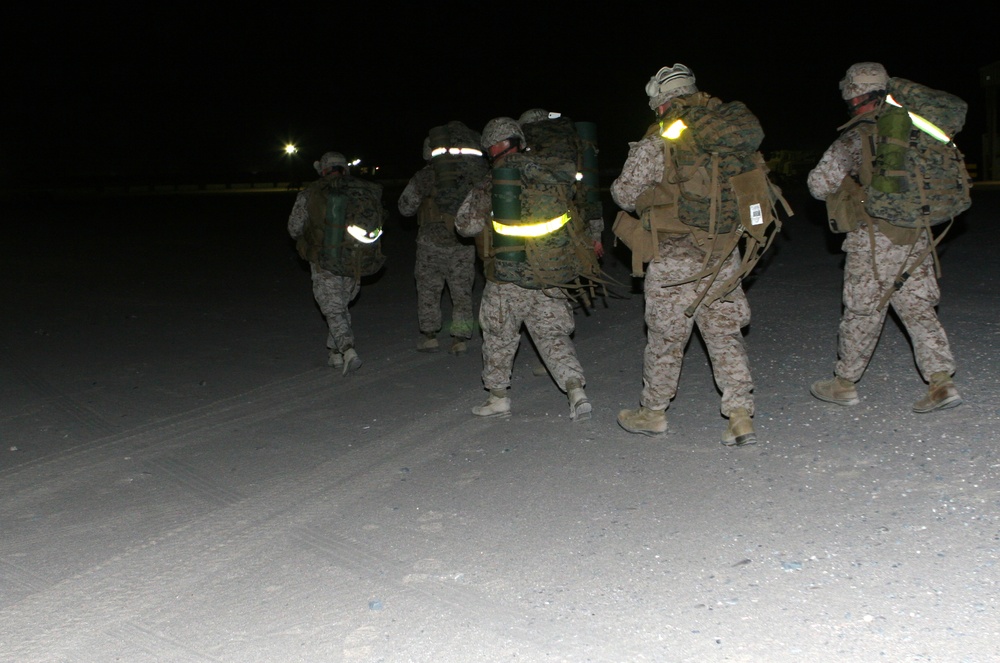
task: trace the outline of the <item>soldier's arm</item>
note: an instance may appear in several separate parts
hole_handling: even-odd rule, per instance
[[[854,175],[857,171],[857,163],[860,159],[860,135],[856,132],[849,131],[837,139],[826,151],[817,165],[810,172],[807,177],[807,185],[811,195],[816,199],[825,201],[827,197],[836,191],[845,177]]]
[[[296,239],[302,235],[308,217],[306,192],[302,191],[298,193],[288,220],[287,228],[290,236]]]
[[[473,237],[482,232],[489,217],[492,204],[492,176],[488,176],[471,189],[459,207],[455,221],[455,228],[459,235],[466,237]]]
[[[412,177],[407,184],[398,201],[398,208],[401,215],[405,217],[409,217],[416,214],[422,201],[429,193],[433,178],[433,173],[429,166],[425,166]]]
[[[648,188],[658,183],[663,171],[663,160],[662,149],[659,143],[661,139],[657,136],[650,136],[640,141],[631,143],[628,157],[619,176],[612,184],[610,188],[613,199],[618,206],[627,211],[634,211],[637,198]]]

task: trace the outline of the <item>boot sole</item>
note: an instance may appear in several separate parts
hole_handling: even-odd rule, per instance
[[[729,440],[723,438],[721,442],[724,445],[730,447],[741,447],[756,444],[757,441],[755,433],[749,433],[751,434],[741,435]]]
[[[822,401],[844,406],[852,406],[860,403],[860,399],[856,397],[848,399],[833,399],[833,398],[824,396],[818,393],[810,386],[810,392],[812,396]]]
[[[945,400],[938,404],[932,407],[923,409],[919,409],[915,407],[911,410],[916,413],[926,413],[954,408],[962,404],[963,400],[959,395]]]
[[[592,413],[592,405],[588,402],[583,403],[579,403],[575,409],[571,414],[571,419],[575,422],[583,421],[591,419]]]
[[[478,413],[473,410],[472,414],[480,418],[486,419],[491,418],[498,418],[510,416],[510,411],[499,412],[493,413]]]
[[[623,424],[619,419],[617,423],[618,423],[620,427],[628,432],[632,433],[645,435],[651,437],[658,437],[664,435],[666,432],[666,430],[662,431],[653,431],[642,429],[632,428]]]

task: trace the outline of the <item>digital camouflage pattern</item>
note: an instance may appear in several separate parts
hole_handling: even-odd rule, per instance
[[[586,384],[583,370],[577,358],[574,345],[570,337],[575,328],[571,305],[565,294],[558,289],[528,289],[509,283],[486,282],[480,309],[479,319],[483,334],[483,384],[488,389],[505,389],[509,387],[514,358],[520,341],[522,324],[526,327],[543,361],[561,390],[566,392],[568,380],[578,379],[582,387]]]
[[[599,242],[603,229],[603,213],[599,196],[591,195],[590,185],[584,180],[576,180],[576,175],[584,171],[584,153],[587,145],[579,133],[573,120],[563,115],[556,118],[544,118],[521,122],[521,127],[530,153],[548,159],[564,168],[569,169],[574,182],[572,191],[571,204],[575,218],[585,221],[592,239]],[[592,149],[596,150],[596,145],[591,145]]]
[[[753,384],[741,331],[750,322],[750,309],[741,284],[721,299],[698,305],[691,317],[685,312],[708,283],[703,279],[676,284],[701,272],[705,264],[707,247],[700,244],[689,231],[660,235],[658,246],[659,256],[650,263],[645,276],[644,292],[646,307],[647,343],[644,355],[642,405],[650,409],[666,409],[675,395],[683,360],[683,352],[696,324],[708,349],[716,383],[722,391],[721,411],[726,417],[737,408],[744,408],[752,415],[754,411]],[[630,143],[629,154],[620,175],[611,185],[611,194],[618,207],[634,213],[638,201],[651,189],[669,181],[675,167],[667,164],[663,142],[658,131],[650,131],[642,140]],[[716,288],[736,273],[740,260],[739,251],[735,250],[727,256],[720,255],[709,257],[710,263],[722,263],[716,282]],[[678,214],[679,220],[686,225],[698,225],[688,214],[707,220],[702,205],[686,205]],[[699,117],[689,116],[695,126],[709,126],[709,115],[697,110]],[[723,132],[713,130],[710,134],[728,140]],[[744,143],[745,146],[754,145],[755,137]],[[697,133],[692,133],[687,140],[695,141]],[[692,154],[697,145],[694,141],[691,146]]]
[[[873,265],[870,234],[864,226],[846,234],[842,247],[846,254],[843,290],[843,312],[839,327],[838,358],[834,368],[835,374],[853,382],[860,380],[872,357],[883,328],[888,307],[879,307],[880,301],[902,266],[913,262],[913,258],[927,246],[928,240],[924,232],[913,246],[895,244],[876,228],[872,228],[875,241],[875,259]],[[911,275],[902,288],[893,294],[889,302],[898,315],[911,339],[918,368],[924,379],[929,381],[931,374],[942,372],[952,375],[957,370],[948,339],[935,310],[940,300],[940,290],[935,276],[933,256],[928,255],[921,264],[910,269]]]
[[[474,323],[472,297],[475,275],[475,247],[472,242],[457,236],[454,227],[454,216],[440,212],[434,194],[436,189],[434,169],[429,164],[415,174],[404,189],[398,202],[399,212],[405,217],[418,216],[418,225],[415,269],[414,273],[417,292],[418,326],[422,334],[434,334],[442,328],[442,293],[446,285],[452,301],[452,318],[448,330],[450,335],[466,339],[471,338]],[[481,177],[487,170],[484,161]]]
[[[483,156],[453,154],[452,150],[462,148],[480,150],[481,135],[458,121],[451,121],[446,124],[432,128],[428,136],[428,147],[431,152],[430,164],[434,172],[436,185],[432,194],[437,208],[446,215],[454,216],[459,206],[473,185],[479,181],[489,171],[489,164]]]
[[[687,127],[676,140],[658,138],[666,151],[667,181],[677,189],[677,214],[683,223],[702,229],[725,233],[739,227],[739,217],[736,196],[728,181],[731,177],[759,167],[764,161],[756,155],[764,136],[759,121],[742,102],[735,101],[726,103],[705,93],[699,93],[674,99],[659,125],[664,128],[681,119]],[[712,199],[716,191],[718,196],[716,218],[712,219]],[[717,168],[716,190],[712,186],[713,170]]]
[[[315,265],[311,265],[311,277],[314,297],[326,321],[328,329],[327,347],[341,354],[355,345],[355,339],[351,324],[349,305],[357,296],[360,290],[360,282],[352,277],[338,276],[321,269]]]
[[[871,358],[883,329],[887,308],[878,305],[904,265],[910,265],[910,275],[905,284],[889,301],[900,317],[910,336],[919,370],[926,380],[934,372],[954,373],[955,365],[948,339],[935,310],[940,298],[940,292],[933,266],[933,256],[928,255],[919,266],[911,264],[928,244],[927,231],[906,231],[900,234],[893,225],[877,219],[870,223],[862,218],[850,224],[856,228],[846,234],[842,247],[846,254],[843,288],[843,309],[838,338],[838,359],[834,368],[836,376],[855,382],[861,378]],[[863,156],[861,127],[873,121],[863,116],[858,122],[851,123],[827,149],[816,166],[807,176],[807,185],[812,196],[824,201],[837,190],[845,177],[861,178]]]
[[[887,100],[874,113],[874,122],[860,125],[863,152],[860,171],[861,182],[866,186],[865,209],[871,215],[902,227],[917,228],[936,225],[950,221],[971,206],[970,181],[963,155],[952,141],[965,124],[967,104],[956,96],[900,78],[891,78],[888,83]],[[945,133],[952,140],[945,142],[933,137],[910,118],[909,113],[915,113]],[[888,99],[895,101],[899,106],[889,103]]]
[[[736,288],[727,297],[699,306],[693,316],[686,316],[685,310],[707,284],[704,279],[678,285],[666,285],[686,278],[701,271],[705,253],[690,235],[666,235],[659,243],[660,259],[652,261],[646,273],[644,288],[647,340],[643,363],[643,387],[640,403],[650,409],[666,409],[676,394],[684,353],[694,326],[697,326],[708,351],[715,381],[722,393],[721,413],[728,417],[736,408],[745,408],[750,415],[754,414],[753,383],[741,329],[750,323],[750,306],[741,287]],[[724,262],[716,285],[721,284],[739,268],[739,252],[734,250]]]
[[[354,346],[355,339],[352,331],[349,304],[356,297],[360,290],[360,283],[356,277],[335,275],[314,263],[310,263],[312,289],[314,297],[328,326],[327,348],[342,354],[345,350]],[[308,195],[303,191],[298,194],[289,217],[287,227],[290,236],[294,239],[300,239],[307,225],[309,217]]]
[[[509,386],[513,362],[520,340],[522,324],[526,327],[550,373],[564,392],[569,380],[576,379],[585,385],[585,378],[570,336],[575,328],[570,304],[564,293],[557,289],[527,289],[515,284],[487,281],[480,306],[479,320],[483,335],[483,384],[488,389],[505,389]],[[489,220],[492,203],[492,179],[488,176],[467,195],[456,216],[456,229],[461,236],[472,237],[483,233]]]

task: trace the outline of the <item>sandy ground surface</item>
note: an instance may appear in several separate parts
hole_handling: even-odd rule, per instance
[[[293,195],[287,192],[3,202],[0,256],[0,661],[452,662],[487,661],[933,661],[1000,661],[998,389],[1000,385],[1000,278],[997,266],[999,192],[983,188],[943,244],[942,319],[952,339],[965,406],[937,414],[914,415],[909,408],[924,392],[905,333],[891,319],[852,409],[823,404],[808,395],[809,382],[830,375],[835,357],[842,256],[818,205],[794,195],[796,212],[747,289],[754,315],[746,336],[757,388],[757,446],[731,449],[718,444],[724,423],[702,343],[692,339],[666,437],[628,435],[614,422],[618,409],[638,404],[644,339],[642,295],[625,286],[590,313],[577,311],[576,343],[596,411],[589,422],[571,423],[565,398],[548,377],[535,377],[536,354],[525,341],[515,364],[511,418],[477,421],[469,409],[483,399],[479,339],[467,356],[417,354],[412,229],[394,214],[386,233],[387,272],[365,287],[352,309],[364,367],[349,379],[325,366],[325,327],[312,301],[308,276],[284,231]],[[604,261],[609,275],[628,283],[627,254],[613,251]]]

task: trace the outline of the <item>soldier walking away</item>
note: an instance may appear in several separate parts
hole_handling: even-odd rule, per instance
[[[889,303],[895,309],[911,340],[918,370],[929,386],[927,393],[912,406],[914,412],[925,413],[957,406],[963,402],[952,380],[956,367],[949,342],[935,309],[941,298],[937,280],[935,246],[944,233],[934,236],[931,226],[950,221],[970,205],[968,176],[963,159],[951,139],[964,123],[966,104],[955,96],[899,78],[890,78],[883,64],[862,61],[850,66],[838,87],[852,117],[806,179],[812,197],[826,201],[831,230],[846,234],[841,248],[846,254],[843,285],[843,310],[839,326],[838,355],[833,378],[812,383],[810,391],[819,400],[846,406],[860,403],[856,387],[870,361],[883,329]]]
[[[633,249],[633,273],[642,276],[642,263],[649,262],[644,285],[647,337],[643,365],[643,385],[639,408],[620,410],[617,423],[629,432],[653,436],[667,432],[666,410],[676,394],[685,348],[696,324],[707,348],[716,384],[721,391],[721,414],[729,420],[720,441],[729,447],[755,444],[753,383],[741,331],[750,321],[750,308],[742,287],[742,278],[754,266],[760,245],[755,242],[742,259],[738,246],[745,229],[753,233],[752,241],[765,240],[764,229],[778,227],[774,206],[781,192],[768,181],[759,148],[764,135],[758,120],[742,102],[725,102],[698,90],[692,70],[680,63],[661,68],[648,82],[645,90],[657,119],[640,141],[632,143],[620,176],[611,184],[611,196],[623,210],[615,221],[614,233]]]
[[[328,325],[328,365],[342,370],[344,375],[357,371],[363,364],[356,350],[348,307],[360,291],[360,278],[375,274],[384,264],[380,240],[387,213],[381,203],[382,185],[350,176],[346,158],[339,152],[327,152],[313,165],[320,177],[298,194],[288,221],[288,232],[295,241],[300,258],[309,261],[314,297]]]
[[[416,350],[423,352],[435,352],[440,348],[437,336],[442,327],[442,295],[446,285],[452,302],[452,318],[448,329],[453,341],[448,352],[456,355],[465,354],[473,329],[473,307],[472,298],[475,279],[475,246],[472,241],[457,235],[455,231],[455,216],[459,206],[474,184],[480,182],[490,168],[481,151],[480,135],[459,121],[452,121],[444,125],[432,128],[424,142],[424,158],[427,164],[410,179],[398,201],[399,212],[405,217],[417,216],[418,227],[415,274],[418,302],[418,323],[420,334]]]
[[[526,139],[518,123],[510,117],[499,117],[488,122],[482,133],[482,144],[492,163],[491,173],[467,195],[456,216],[456,228],[460,235],[480,238],[486,282],[478,315],[483,336],[483,384],[490,391],[487,401],[471,410],[477,417],[508,416],[512,407],[508,390],[514,359],[519,344],[522,324],[526,327],[544,362],[560,389],[567,393],[571,420],[579,422],[591,418],[592,406],[584,390],[585,377],[570,336],[575,328],[570,301],[564,289],[579,283],[579,276],[593,272],[597,258],[588,263],[586,255],[593,256],[590,238],[578,230],[583,225],[570,223],[569,209],[573,179],[562,169],[550,168],[523,151]]]

